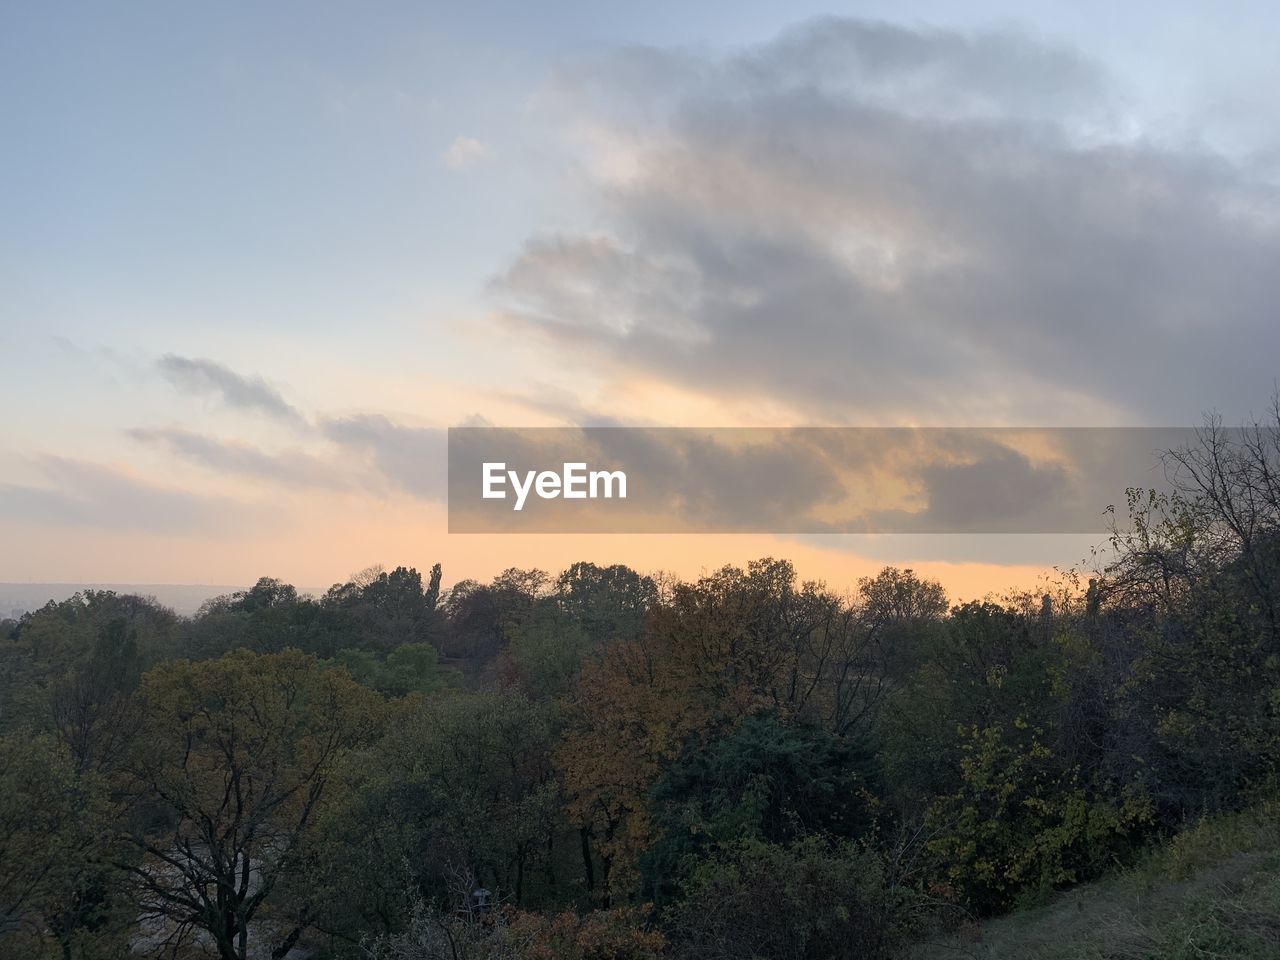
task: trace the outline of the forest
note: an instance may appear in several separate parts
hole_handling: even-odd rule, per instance
[[[1173,493],[1128,490],[1094,564],[1047,578],[1042,589],[953,604],[939,584],[897,567],[846,586],[801,581],[788,561],[767,558],[690,580],[583,561],[557,573],[509,568],[488,582],[460,581],[444,590],[442,569],[370,569],[314,598],[270,577],[182,618],[148,598],[89,590],[0,625],[0,956],[94,960],[127,956],[399,960],[810,960],[899,957],[925,938],[1032,903],[1115,870],[1200,820],[1270,801],[1280,784],[1280,417],[1236,433],[1208,420],[1196,444],[1166,455]]]

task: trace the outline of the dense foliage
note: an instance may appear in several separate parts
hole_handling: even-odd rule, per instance
[[[0,625],[0,953],[6,956],[125,957],[150,949],[170,956],[571,960],[891,957],[925,927],[993,913],[1094,876],[1206,812],[1234,810],[1275,788],[1280,741],[1280,453],[1275,429],[1228,435],[1211,422],[1196,447],[1170,454],[1180,492],[1166,497],[1135,491],[1103,562],[1086,585],[1067,574],[1043,593],[949,606],[939,585],[892,568],[844,593],[798,580],[789,562],[767,559],[684,582],[580,562],[556,577],[528,569],[441,589],[441,570],[369,570],[313,599],[272,578],[181,618],[146,598],[88,591]]]

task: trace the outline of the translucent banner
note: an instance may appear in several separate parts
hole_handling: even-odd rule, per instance
[[[1095,533],[1108,529],[1108,505],[1124,505],[1127,487],[1164,489],[1168,484],[1161,454],[1196,442],[1196,428],[469,428],[451,428],[448,437],[448,504],[450,533],[694,533]]]

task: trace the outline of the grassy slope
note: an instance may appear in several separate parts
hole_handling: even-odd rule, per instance
[[[1215,960],[1280,960],[1280,802],[1268,802],[1241,814],[1213,819],[1189,829],[1153,852],[1144,862],[1123,874],[1063,893],[1044,906],[1014,912],[944,941],[922,945],[912,955],[913,960]]]

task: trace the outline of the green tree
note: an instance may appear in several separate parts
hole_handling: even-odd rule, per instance
[[[369,831],[402,838],[405,845],[389,850],[395,858],[408,857],[421,892],[428,897],[441,897],[456,871],[465,871],[496,895],[521,905],[536,891],[547,892],[553,881],[559,791],[550,758],[554,734],[555,704],[533,702],[523,695],[508,693],[455,694],[431,699],[411,698],[396,708],[395,736],[384,739],[371,763],[374,773],[358,801],[361,821],[370,825]]]
[[[130,645],[129,654],[139,669],[172,655],[182,626],[174,613],[149,598],[106,591],[85,590],[61,602],[50,602],[40,609],[23,615],[5,638],[0,635],[0,729],[27,726],[49,729],[51,688],[78,673],[84,678],[83,667],[96,655],[98,666],[113,670],[101,657],[103,640],[108,632]]]
[[[383,656],[400,647],[440,643],[441,620],[437,610],[440,570],[438,565],[432,569],[432,582],[424,588],[421,574],[414,568],[398,567],[389,573],[375,567],[347,583],[333,586],[321,601],[326,641],[377,652]]]
[[[640,860],[646,895],[661,905],[675,896],[691,868],[711,851],[747,839],[786,844],[810,833],[845,839],[859,838],[871,828],[876,802],[873,761],[867,748],[816,728],[782,724],[774,715],[762,714],[751,717],[725,738],[693,750],[673,765],[655,787],[650,798],[658,839]]]
[[[299,595],[295,587],[275,578],[262,577],[250,589],[210,599],[187,626],[183,652],[188,656],[206,658],[217,657],[235,649],[246,649],[261,653],[275,653],[291,648],[313,650],[319,641],[318,606],[307,597]]]
[[[567,693],[579,675],[583,662],[593,649],[593,642],[586,629],[550,598],[543,598],[536,602],[522,622],[510,628],[510,638],[501,655],[501,672],[505,680],[539,699],[558,697]]]
[[[14,733],[0,737],[0,952],[7,956],[40,956],[48,944],[63,958],[98,956],[100,951],[121,948],[130,906],[111,861],[123,852],[113,847],[110,812],[103,783],[96,776],[78,774],[69,751],[52,737]]]
[[[384,656],[376,650],[352,648],[341,649],[331,662],[346,669],[353,678],[388,697],[401,697],[414,693],[429,693],[445,689],[450,684],[453,675],[441,667],[436,649],[426,643],[402,644]]]
[[[657,587],[653,579],[622,565],[601,567],[589,562],[577,562],[561,573],[555,581],[555,597],[558,604],[595,644],[616,639],[635,639],[643,629],[645,613],[657,603]]]
[[[139,691],[142,725],[137,748],[126,762],[124,786],[138,802],[127,840],[143,854],[141,863],[127,866],[158,939],[176,943],[195,934],[223,960],[247,960],[251,929],[273,957],[283,957],[313,921],[306,902],[276,913],[271,910],[278,883],[293,869],[294,855],[342,786],[337,777],[345,757],[369,743],[377,731],[382,704],[374,692],[356,683],[343,671],[322,669],[313,658],[294,650],[265,656],[238,650],[214,661],[166,661],[144,676]]]
[[[137,713],[128,696],[136,687],[143,670],[136,634],[123,619],[113,619],[102,631],[90,654],[72,667],[51,685],[50,698],[54,728],[70,751],[78,772],[111,770],[129,747],[136,730]]]

